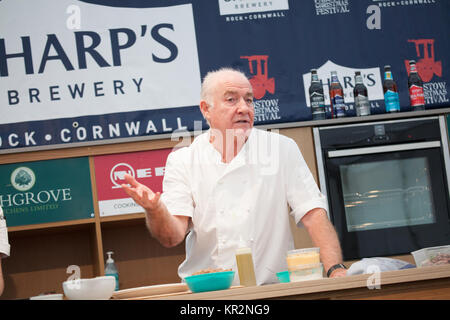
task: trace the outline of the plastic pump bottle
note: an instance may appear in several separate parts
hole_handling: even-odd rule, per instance
[[[116,282],[115,291],[119,290],[119,278],[118,271],[114,262],[114,261],[111,256],[113,253],[114,252],[111,251],[107,252],[108,258],[106,262],[105,271],[105,276],[114,276],[116,280]]]
[[[250,247],[245,246],[244,242],[240,238],[240,247],[236,251],[236,259],[238,270],[240,281],[241,286],[256,286],[256,281],[253,261],[252,256],[252,252]]]

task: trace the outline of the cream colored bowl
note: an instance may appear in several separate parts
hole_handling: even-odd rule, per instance
[[[110,299],[114,291],[115,287],[115,278],[112,276],[102,276],[88,279],[84,279],[70,280],[63,282],[63,288],[65,296],[70,300],[105,300]]]

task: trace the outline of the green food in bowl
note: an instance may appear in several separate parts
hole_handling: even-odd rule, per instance
[[[224,272],[205,273],[186,277],[185,279],[186,283],[191,291],[195,293],[201,292],[221,290],[228,289],[231,285],[233,281],[235,275],[235,271],[222,271]]]

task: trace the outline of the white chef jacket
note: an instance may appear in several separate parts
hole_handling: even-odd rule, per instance
[[[239,153],[229,164],[223,163],[221,155],[209,141],[209,131],[198,136],[189,147],[182,148],[169,154],[166,165],[161,198],[171,214],[191,217],[189,232],[186,239],[186,258],[177,270],[181,280],[199,270],[209,268],[230,268],[237,271],[235,253],[238,247],[244,245],[252,249],[257,284],[277,282],[276,273],[287,269],[286,256],[288,250],[295,249],[289,223],[289,206],[296,223],[300,226],[300,219],[310,210],[318,207],[327,208],[326,200],[318,188],[306,164],[296,143],[291,139],[285,136],[253,128],[247,141]],[[236,271],[235,284],[240,282]]]
[[[8,234],[7,230],[6,221],[4,218],[3,211],[1,207],[0,208],[0,257],[8,257],[10,254],[10,246],[8,240]]]

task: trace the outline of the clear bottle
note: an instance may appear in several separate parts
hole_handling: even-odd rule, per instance
[[[363,82],[363,79],[361,75],[360,71],[356,71],[355,74],[355,86],[353,91],[356,113],[357,116],[367,116],[371,114],[370,103],[368,97],[368,91],[366,87]]]
[[[240,247],[236,251],[236,259],[240,283],[243,286],[256,286],[256,280],[253,261],[251,248],[244,246],[241,241]]]
[[[311,69],[311,84],[309,88],[309,92],[311,107],[312,116],[313,120],[321,120],[326,119],[325,106],[323,86],[319,80],[316,69]]]
[[[331,112],[333,118],[340,118],[346,116],[345,112],[346,106],[345,106],[343,90],[341,85],[338,79],[336,71],[331,71],[331,82],[329,90],[330,94]]]
[[[117,268],[111,256],[112,256],[113,252],[112,251],[108,251],[110,252],[107,252],[108,258],[106,262],[104,273],[105,273],[105,276],[111,276],[115,277],[116,281],[115,291],[118,291],[119,289],[119,276]]]
[[[409,62],[410,68],[410,72],[408,78],[408,84],[410,100],[411,106],[413,111],[425,110],[425,102],[423,88],[423,83],[417,71],[416,64],[415,60],[410,60]]]
[[[390,65],[386,65],[384,68],[384,75],[383,88],[386,112],[392,113],[393,112],[400,112],[400,107],[398,89],[397,85],[393,78]]]

